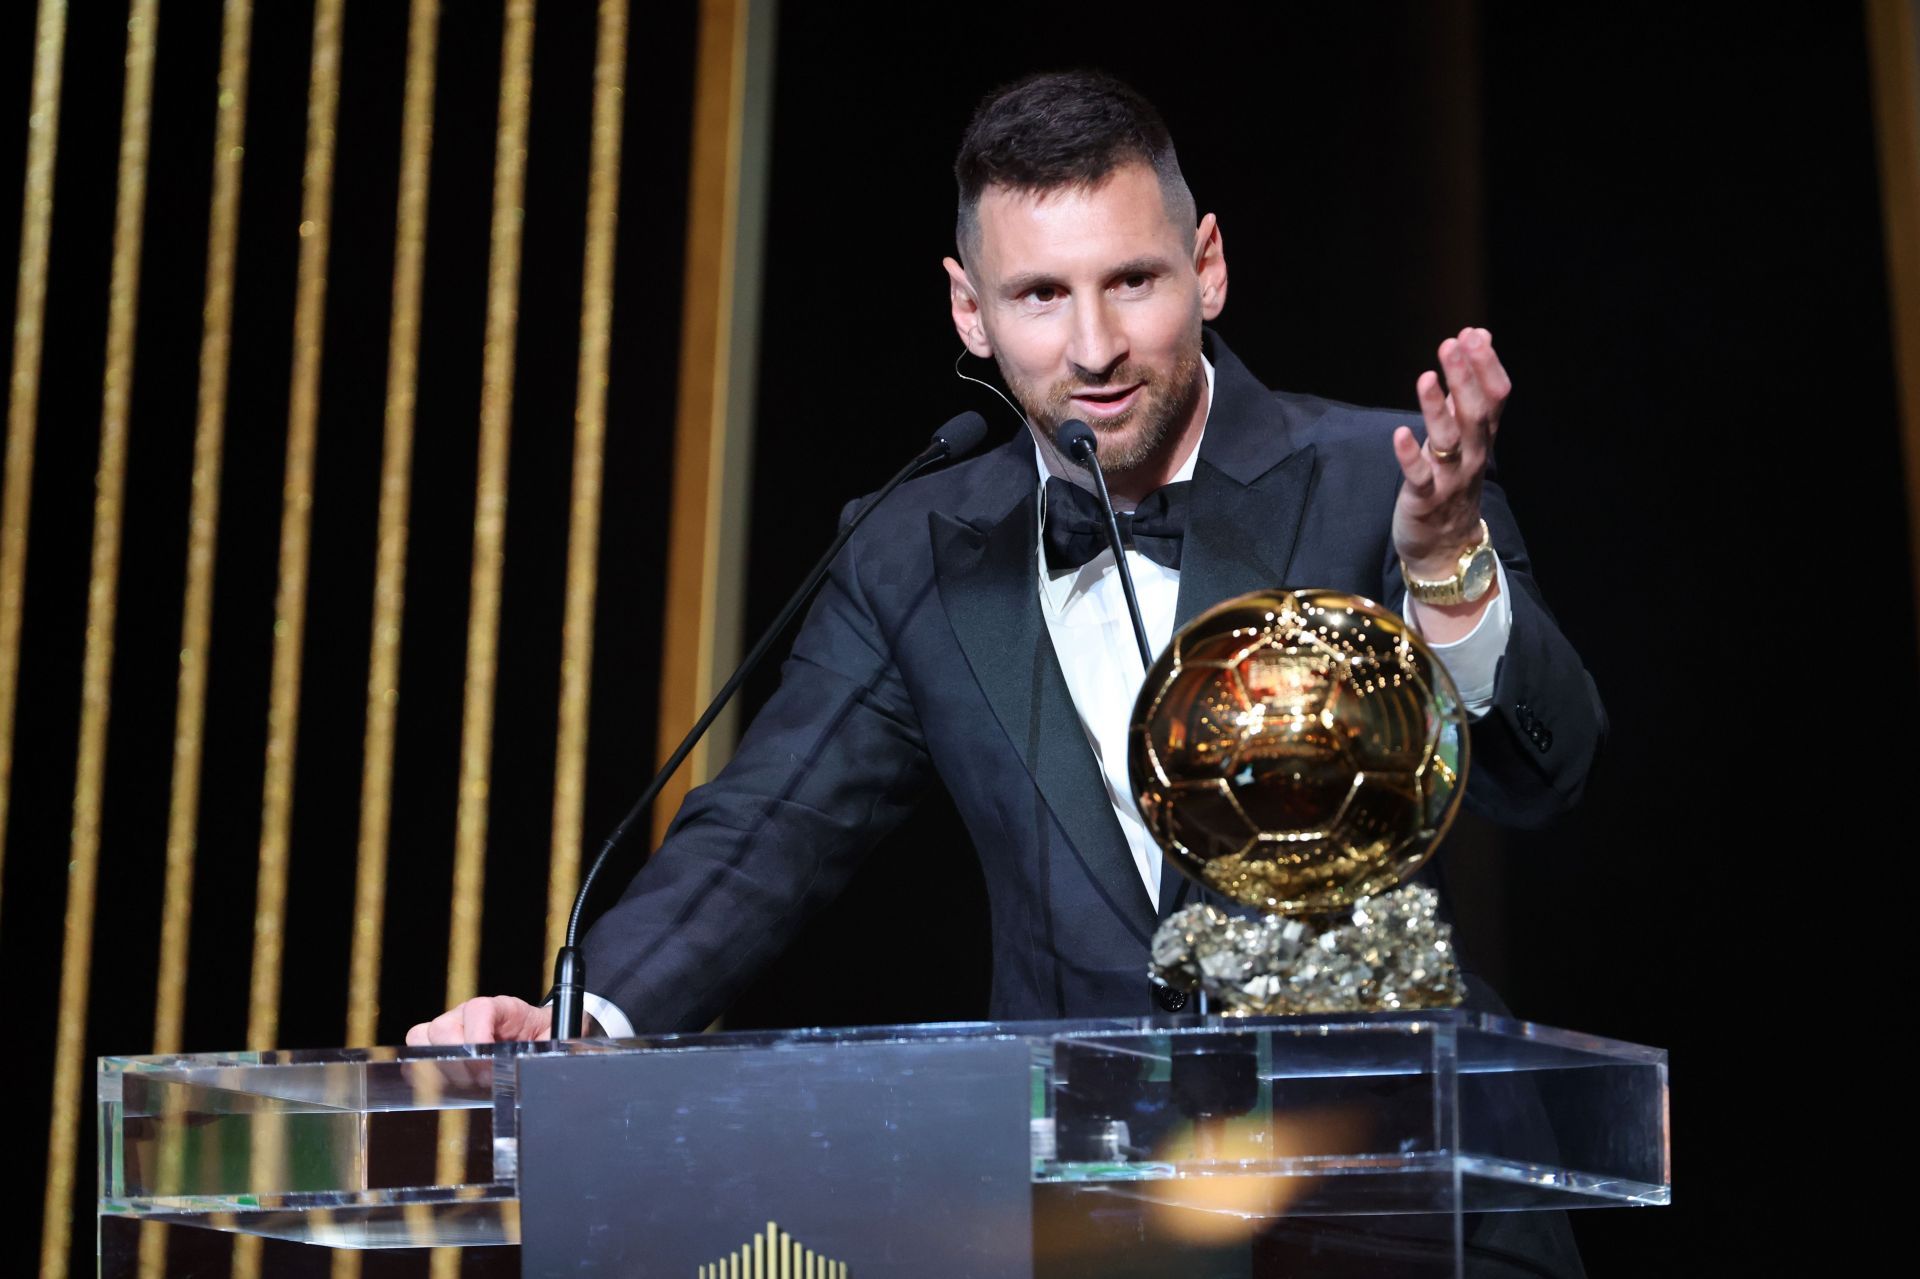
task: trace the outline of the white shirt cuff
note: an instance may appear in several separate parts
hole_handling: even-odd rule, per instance
[[[585,992],[583,997],[584,1011],[598,1023],[607,1038],[628,1039],[636,1037],[636,1032],[631,1022],[621,1009],[609,1001],[590,992]]]
[[[1458,641],[1429,644],[1444,665],[1459,691],[1463,705],[1470,717],[1478,719],[1491,708],[1498,665],[1504,655],[1512,626],[1510,596],[1504,565],[1496,558],[1498,594],[1471,631]],[[1417,632],[1419,628],[1408,597],[1403,599],[1402,614]]]

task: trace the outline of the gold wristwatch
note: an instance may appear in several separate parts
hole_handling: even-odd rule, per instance
[[[1488,527],[1483,518],[1480,522],[1480,542],[1461,553],[1455,573],[1446,579],[1424,580],[1413,577],[1402,558],[1401,570],[1409,595],[1414,599],[1426,604],[1445,605],[1476,602],[1484,596],[1496,581],[1496,558],[1492,548]]]

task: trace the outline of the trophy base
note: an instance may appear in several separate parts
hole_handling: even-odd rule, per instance
[[[1181,990],[1204,992],[1214,1013],[1235,1016],[1384,1011],[1457,1006],[1465,996],[1447,925],[1437,918],[1437,893],[1423,885],[1407,885],[1392,891],[1356,900],[1350,907],[1318,915],[1237,917],[1209,904],[1191,905],[1170,916],[1155,933],[1151,949],[1154,974]]]

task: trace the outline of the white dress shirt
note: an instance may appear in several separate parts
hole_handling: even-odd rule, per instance
[[[1037,538],[1035,552],[1039,594],[1047,627],[1087,740],[1099,764],[1109,798],[1151,900],[1158,910],[1162,854],[1136,808],[1127,771],[1128,722],[1145,675],[1111,550],[1105,550],[1079,569],[1051,573],[1045,559],[1044,538]],[[1432,646],[1457,685],[1468,713],[1476,719],[1490,707],[1496,670],[1512,625],[1503,567],[1498,569],[1500,594],[1466,638]],[[1171,641],[1180,574],[1128,548],[1127,555],[1143,623],[1151,649],[1157,654]],[[1041,526],[1045,517],[1045,481],[1053,472],[1051,458],[1035,443],[1039,469]],[[1192,479],[1201,447],[1197,439],[1171,482]],[[1090,477],[1074,467],[1059,477],[1091,489]],[[1214,372],[1211,363],[1203,360],[1211,412]],[[1402,614],[1411,618],[1403,599]]]
[[[1162,854],[1135,807],[1127,772],[1127,732],[1131,710],[1145,676],[1111,552],[1105,551],[1080,569],[1051,574],[1046,565],[1043,540],[1036,534],[1035,557],[1038,590],[1046,624],[1087,740],[1099,764],[1109,798],[1151,900],[1158,910]],[[1504,568],[1499,567],[1500,594],[1469,635],[1453,643],[1432,646],[1453,677],[1469,714],[1477,718],[1491,706],[1496,667],[1505,650],[1512,622]],[[1130,550],[1128,559],[1147,636],[1155,654],[1163,650],[1172,636],[1180,574]],[[632,1038],[633,1025],[621,1009],[598,995],[587,993],[584,1008],[611,1038]],[[1051,473],[1049,458],[1035,443],[1040,473],[1040,513],[1044,524],[1046,479]],[[1173,480],[1191,480],[1200,451],[1197,439]],[[1076,469],[1060,478],[1091,488],[1091,479]],[[1203,359],[1211,411],[1214,373],[1211,363]]]

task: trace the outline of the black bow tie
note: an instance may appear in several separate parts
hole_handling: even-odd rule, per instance
[[[1043,540],[1049,570],[1057,572],[1081,567],[1109,549],[1103,515],[1096,495],[1060,477],[1050,477],[1045,486],[1046,506]],[[1169,483],[1146,498],[1134,512],[1115,512],[1123,544],[1164,567],[1177,570],[1180,562],[1190,481]]]

